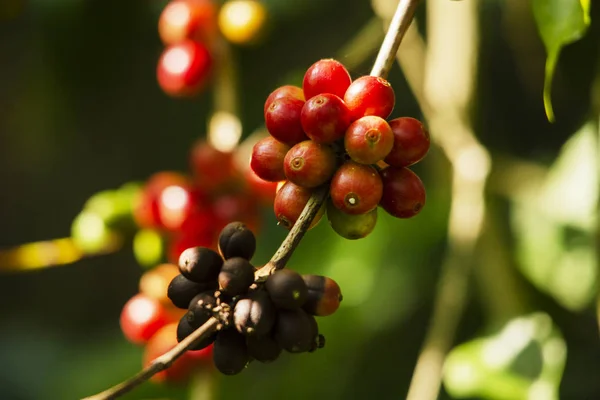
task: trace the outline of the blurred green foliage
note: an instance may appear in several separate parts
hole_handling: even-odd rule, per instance
[[[523,0],[481,0],[481,35],[477,100],[473,117],[477,135],[494,157],[526,160],[550,169],[545,181],[525,200],[489,190],[487,223],[478,251],[471,295],[447,369],[458,360],[485,373],[484,386],[446,386],[440,397],[500,398],[497,384],[517,397],[534,381],[546,375],[563,400],[600,398],[600,347],[593,299],[597,296],[598,106],[592,103],[590,91],[599,74],[600,29],[593,21],[582,40],[568,44],[583,33],[590,21],[558,35],[537,37],[536,20],[540,26],[539,6],[558,2],[533,0],[535,13]],[[155,27],[165,1],[4,0],[0,6],[0,175],[4,185],[0,197],[0,247],[69,235],[72,222],[92,194],[119,187],[126,182],[142,181],[157,170],[186,170],[188,149],[204,133],[212,98],[208,92],[193,100],[174,100],[161,93],[155,81],[155,65],[162,48]],[[427,187],[427,205],[418,217],[401,222],[380,212],[377,227],[368,238],[353,242],[338,237],[324,222],[306,235],[289,265],[302,272],[327,274],[340,283],[345,299],[336,315],[319,321],[327,342],[326,348],[313,354],[285,355],[273,365],[254,365],[238,377],[218,377],[217,399],[397,399],[405,396],[415,361],[427,328],[440,265],[444,257],[450,197],[450,168],[436,147],[416,169]],[[139,370],[142,350],[124,341],[117,321],[123,304],[136,293],[141,270],[129,248],[121,252],[51,269],[0,276],[0,400],[62,400],[79,398],[107,388]],[[318,58],[332,57],[373,15],[369,2],[267,0],[273,23],[271,34],[261,47],[234,49],[239,69],[240,116],[246,136],[262,124],[263,99],[277,86],[297,76]],[[545,324],[547,336],[530,336],[514,353],[509,366],[497,372],[481,367],[482,347],[501,338],[515,324]],[[266,263],[286,234],[266,208],[255,263]],[[398,96],[393,117],[422,115],[397,65],[389,76]],[[192,389],[146,384],[125,397],[129,399],[186,399]],[[552,93],[556,122],[548,124],[540,95],[544,89],[544,68],[554,55]],[[566,353],[549,368],[543,347],[547,342],[566,345]],[[581,6],[590,13],[591,21],[600,20],[600,7],[581,1]],[[350,72],[356,77],[369,72],[372,58]],[[417,18],[424,27],[426,10],[421,6]],[[543,43],[551,53],[547,62]]]

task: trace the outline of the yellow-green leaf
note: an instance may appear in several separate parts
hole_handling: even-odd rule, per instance
[[[545,69],[545,80],[543,94],[544,105],[548,119],[552,122],[554,121],[554,114],[551,101],[551,90],[554,73],[561,49],[566,45],[580,39],[585,33],[590,23],[590,0],[532,0],[533,11],[539,32],[546,48],[547,54]]]

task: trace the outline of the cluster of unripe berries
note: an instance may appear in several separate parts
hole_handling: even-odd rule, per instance
[[[258,0],[235,0],[227,1],[220,7],[211,0],[171,0],[164,9],[159,19],[158,29],[160,38],[166,47],[159,60],[157,70],[157,79],[164,92],[172,96],[192,96],[200,92],[209,80],[213,67],[218,59],[220,34],[229,41],[238,44],[252,43],[259,38],[266,20],[266,12],[264,7]]]
[[[314,316],[326,316],[336,311],[342,298],[339,286],[330,278],[313,275],[301,275],[289,269],[283,269],[272,274],[263,282],[255,282],[256,269],[250,262],[256,247],[255,235],[242,223],[234,222],[226,226],[219,235],[218,252],[206,247],[193,247],[184,251],[179,260],[180,274],[173,279],[168,288],[168,296],[176,307],[188,310],[178,323],[176,340],[181,341],[213,317],[219,318],[223,328],[199,341],[192,350],[198,351],[207,348],[213,343],[213,358],[215,367],[224,374],[233,375],[242,371],[250,361],[271,362],[278,358],[283,349],[291,353],[311,352],[324,345],[324,337],[318,333],[318,326]]]
[[[270,135],[254,145],[250,166],[260,178],[271,182],[285,181],[278,190],[274,203],[274,209],[278,222],[289,229],[297,220],[314,190],[324,184],[329,184],[330,192],[326,209],[329,222],[337,233],[349,239],[366,237],[376,225],[378,205],[397,218],[409,218],[419,213],[425,203],[425,189],[419,177],[407,167],[420,161],[428,151],[430,142],[428,133],[421,122],[413,118],[403,117],[387,121],[395,105],[395,94],[390,84],[383,77],[363,76],[353,81],[347,69],[337,60],[325,59],[314,63],[305,73],[302,88],[289,85],[278,88],[269,95],[264,106],[265,123]],[[317,216],[312,226],[323,216],[324,208]]]

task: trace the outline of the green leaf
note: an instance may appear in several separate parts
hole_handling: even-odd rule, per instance
[[[598,219],[596,206],[600,195],[600,177],[598,173],[598,158],[596,152],[598,131],[594,122],[583,125],[564,145],[559,156],[551,167],[545,180],[540,187],[531,193],[531,198],[516,200],[513,205],[511,218],[516,240],[516,254],[522,273],[537,287],[551,295],[561,304],[571,310],[576,311],[587,307],[596,295],[598,274],[596,250],[594,244],[595,231]]]
[[[532,0],[533,11],[539,32],[546,48],[547,54],[545,69],[545,79],[543,97],[544,104],[547,116],[549,121],[553,122],[555,118],[551,102],[551,91],[553,76],[561,49],[566,45],[580,39],[585,33],[590,23],[590,0]]]
[[[547,314],[539,312],[516,318],[508,322],[503,329],[491,336],[479,337],[455,347],[445,360],[443,381],[446,389],[453,398],[475,398],[489,400],[499,400],[558,399],[558,392],[566,360],[566,344],[561,334]]]

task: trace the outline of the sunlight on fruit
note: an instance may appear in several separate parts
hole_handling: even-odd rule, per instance
[[[230,152],[234,150],[238,144],[242,134],[242,125],[240,119],[235,115],[228,112],[221,111],[213,114],[209,122],[208,131],[208,139],[210,144],[216,149],[223,152]]]
[[[163,60],[163,64],[166,71],[173,74],[180,74],[184,72],[188,69],[191,62],[191,58],[189,54],[184,50],[180,48],[176,47],[168,50],[165,54]]]
[[[129,306],[129,311],[131,319],[134,323],[138,324],[142,324],[146,322],[152,318],[155,310],[155,306],[151,300],[141,297],[139,297],[132,300]]]
[[[245,0],[234,1],[225,2],[220,11],[218,21],[222,34],[230,41],[237,44],[243,44],[251,42],[259,36],[267,18],[267,14],[263,5],[259,1]]]
[[[168,23],[178,27],[185,26],[188,22],[191,16],[190,10],[188,5],[184,3],[172,3],[165,8],[165,14],[164,16]]]
[[[161,193],[160,200],[163,205],[167,208],[173,210],[177,210],[183,208],[187,204],[189,200],[189,196],[186,190],[179,186],[169,186]]]
[[[276,189],[276,193],[280,191],[279,190],[283,187],[286,182],[287,181],[281,181],[277,183]]]

